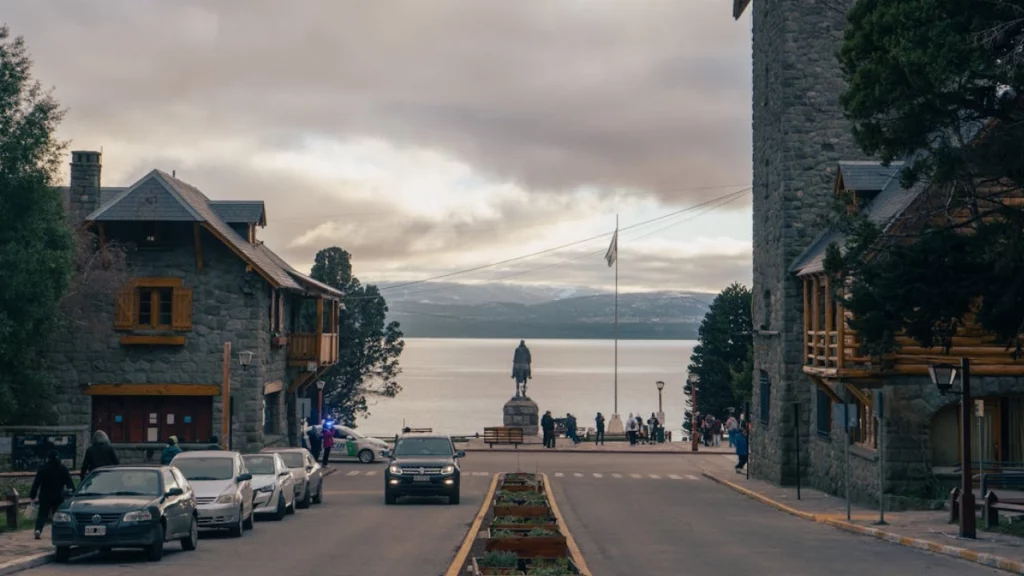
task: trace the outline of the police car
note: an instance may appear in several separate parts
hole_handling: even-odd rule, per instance
[[[331,456],[348,457],[356,458],[363,463],[370,463],[380,460],[387,460],[385,453],[390,446],[382,440],[365,436],[345,426],[335,424],[328,429],[333,430],[334,440]],[[322,427],[318,426],[318,432],[322,432]]]

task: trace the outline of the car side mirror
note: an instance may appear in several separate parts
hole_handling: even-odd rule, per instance
[[[252,479],[252,474],[248,473],[243,473],[237,476],[237,482],[241,482],[248,481]]]
[[[465,451],[460,451],[462,450],[458,451],[457,451],[455,455],[456,458],[464,458],[467,456],[466,455]]]
[[[66,499],[70,497],[74,494],[74,490],[66,488],[65,487],[62,491],[62,496],[65,500]]]
[[[286,471],[279,473],[279,477],[283,477],[281,478],[287,477],[291,475],[291,473],[287,471]]]
[[[383,450],[382,452],[382,456],[386,458],[391,458],[392,456],[392,451],[390,450]]]
[[[184,494],[183,488],[178,487],[174,487],[169,489],[168,489],[165,495],[167,497],[171,497],[180,496]]]

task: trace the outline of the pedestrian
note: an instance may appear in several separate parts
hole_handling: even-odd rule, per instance
[[[726,422],[726,431],[728,435],[729,447],[734,447],[734,438],[736,431],[739,427],[738,422],[734,415],[730,414]]]
[[[650,443],[657,443],[658,430],[660,425],[660,422],[657,417],[655,413],[652,413],[650,418],[648,422],[650,434]]]
[[[319,461],[322,453],[322,440],[315,426],[310,426],[306,435],[308,439],[309,449],[315,460]]]
[[[328,467],[329,463],[329,456],[334,443],[334,433],[333,426],[329,425],[325,420],[322,431],[323,460],[322,458],[323,467]]]
[[[555,444],[554,419],[551,414],[550,410],[547,410],[541,419],[541,425],[543,437],[543,443],[545,448],[554,448]]]
[[[100,467],[118,465],[119,461],[117,454],[110,442],[109,438],[103,430],[98,430],[93,434],[91,443],[84,456],[81,474],[82,480],[92,471]]]
[[[735,448],[738,459],[735,469],[737,473],[741,473],[746,465],[748,460],[748,449],[747,434],[746,430],[742,430],[735,436]]]
[[[639,412],[638,412],[636,416],[636,420],[637,426],[636,428],[638,437],[638,441],[643,441],[641,442],[646,443],[646,431],[643,419]]]
[[[31,488],[30,495],[33,504],[37,505],[37,514],[35,522],[34,538],[40,541],[42,530],[49,515],[58,509],[63,500],[63,492],[65,488],[71,491],[75,489],[69,470],[59,459],[57,451],[50,449],[47,454],[45,463],[38,470]]]
[[[636,420],[631,412],[626,422],[626,432],[629,443],[631,446],[635,446],[637,443],[637,438],[638,430]]]
[[[604,445],[605,427],[605,419],[602,413],[598,412],[595,419],[596,429],[595,444]]]
[[[713,446],[717,448],[720,444],[722,434],[723,426],[722,422],[717,417],[712,424],[712,430]]]
[[[577,428],[577,421],[575,417],[571,413],[567,413],[566,423],[567,431],[567,435],[569,439],[573,441],[574,445],[578,445],[580,442],[578,435]]]
[[[178,444],[178,438],[173,435],[169,437],[168,445],[162,450],[161,457],[161,465],[169,465],[175,456],[176,456],[183,451]]]

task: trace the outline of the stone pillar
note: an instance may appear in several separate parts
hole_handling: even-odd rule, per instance
[[[101,153],[94,151],[72,151],[72,155],[70,184],[69,191],[69,218],[71,222],[78,223],[82,221],[100,206],[101,166]]]
[[[618,413],[612,414],[607,424],[606,434],[611,435],[621,435],[625,433],[623,421]]]
[[[510,427],[519,427],[523,428],[524,439],[531,436],[536,437],[539,432],[539,409],[537,404],[528,398],[522,397],[510,399],[504,406],[503,411],[503,426]]]

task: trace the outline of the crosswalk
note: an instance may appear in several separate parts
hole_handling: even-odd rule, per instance
[[[601,480],[606,479],[623,480],[621,479],[644,480],[697,481],[701,479],[695,474],[652,474],[608,472],[593,472],[589,473],[575,472],[553,472],[548,474],[550,478],[565,479],[578,479],[589,478]],[[343,474],[349,477],[375,477],[380,473],[376,470],[349,470]],[[483,477],[491,478],[495,472],[473,471],[463,471],[462,476]]]

